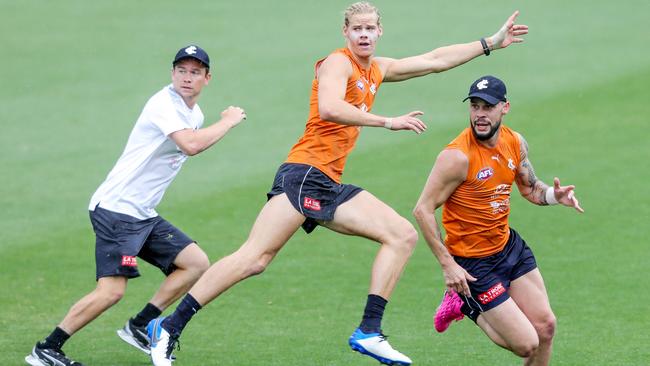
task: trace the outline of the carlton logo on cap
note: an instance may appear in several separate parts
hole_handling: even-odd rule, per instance
[[[479,98],[492,105],[496,105],[500,102],[507,102],[507,92],[505,84],[499,79],[490,75],[486,75],[476,80],[472,83],[467,97],[462,101],[472,98]]]
[[[195,59],[199,61],[209,68],[210,66],[210,60],[208,54],[200,47],[196,45],[188,45],[178,50],[176,55],[171,65],[175,65],[180,61],[187,58],[191,58]]]

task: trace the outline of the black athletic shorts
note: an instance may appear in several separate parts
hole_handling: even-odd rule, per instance
[[[173,263],[178,254],[186,247],[194,241],[160,216],[143,220],[127,215],[107,210],[97,206],[94,211],[90,211],[90,218],[96,237],[96,279],[109,276],[121,276],[132,278],[140,276],[136,256],[157,267],[167,276],[176,269]]]
[[[331,221],[338,206],[347,201],[363,190],[359,187],[347,184],[338,184],[318,169],[307,164],[285,163],[279,167],[271,189],[267,194],[267,200],[284,192],[296,210],[307,218],[302,226],[306,233],[311,233],[318,225],[318,221]]]
[[[472,296],[468,298],[460,293],[460,296],[470,309],[482,313],[499,305],[509,298],[508,291],[512,281],[537,268],[536,261],[532,251],[514,229],[510,229],[508,241],[502,251],[488,257],[474,258],[454,257],[457,263],[478,280],[474,282],[468,282]]]

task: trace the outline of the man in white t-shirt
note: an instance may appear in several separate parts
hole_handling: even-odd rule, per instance
[[[209,58],[206,52],[195,44],[179,49],[174,59],[171,75],[172,83],[153,95],[146,104],[131,133],[124,151],[111,171],[92,197],[89,206],[91,222],[96,235],[96,288],[72,306],[63,320],[48,337],[35,345],[31,353],[25,359],[28,364],[35,366],[60,365],[83,365],[66,357],[61,348],[68,338],[120,300],[125,292],[128,279],[138,277],[138,257],[160,269],[167,277],[144,308],[118,331],[120,338],[146,353],[150,353],[146,327],[147,323],[160,315],[162,311],[186,292],[209,266],[208,257],[193,240],[160,216],[155,210],[165,191],[179,171],[187,156],[195,155],[209,148],[246,117],[244,110],[238,107],[229,107],[221,113],[221,120],[201,130],[204,118],[202,111],[196,103],[202,89],[211,79]]]

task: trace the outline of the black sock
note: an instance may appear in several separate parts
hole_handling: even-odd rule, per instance
[[[160,316],[162,312],[155,306],[150,303],[147,303],[140,313],[137,314],[131,321],[134,326],[141,327],[145,326],[152,320]]]
[[[367,302],[361,324],[360,325],[360,329],[365,333],[377,333],[381,332],[381,323],[387,300],[378,295],[370,294],[367,299]]]
[[[60,350],[64,344],[70,337],[70,335],[64,331],[64,330],[57,326],[53,331],[44,341],[39,343],[39,348],[46,348]]]
[[[470,308],[465,302],[461,307],[461,312],[469,318],[476,323],[477,319],[480,314],[481,313],[477,310]]]
[[[179,336],[191,318],[203,307],[188,293],[182,300],[174,312],[163,321],[162,326],[166,330],[173,336]]]

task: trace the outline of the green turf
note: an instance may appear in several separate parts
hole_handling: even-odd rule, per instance
[[[261,205],[276,168],[304,128],[313,62],[341,44],[341,14],[347,1],[228,2],[190,1],[0,1],[0,81],[0,141],[5,151],[0,156],[0,255],[1,261],[0,364],[19,365],[35,341],[43,337],[61,320],[69,306],[94,287],[93,234],[87,218],[86,203],[121,152],[129,132],[146,99],[169,81],[170,58],[185,43],[198,42],[212,55],[214,77],[199,101],[210,123],[230,104],[245,106],[250,118],[210,151],[189,160],[163,200],[158,212],[199,241],[213,261],[233,250],[243,241]],[[650,287],[645,278],[650,258],[647,242],[650,211],[647,128],[650,69],[646,21],[650,6],[647,1],[604,2],[556,0],[522,4],[512,1],[431,2],[423,1],[378,1],[385,29],[377,54],[399,57],[420,53],[447,43],[473,40],[491,33],[516,6],[522,11],[520,21],[532,27],[525,44],[478,60],[446,73],[380,88],[374,112],[394,116],[419,108],[430,128],[423,136],[365,129],[344,175],[344,181],[365,187],[412,221],[410,213],[438,151],[466,125],[467,109],[460,101],[471,80],[488,73],[500,76],[508,84],[513,109],[504,122],[527,137],[537,174],[548,183],[555,176],[574,185],[586,213],[582,216],[562,207],[540,208],[514,197],[511,221],[535,251],[558,322],[553,365],[648,365]],[[241,284],[199,313],[183,335],[178,365],[375,365],[373,361],[348,351],[346,340],[361,316],[375,244],[318,229],[313,235],[297,234],[263,275]],[[394,346],[414,359],[416,365],[517,365],[520,360],[494,345],[467,320],[440,336],[431,329],[431,316],[441,296],[443,283],[437,263],[422,239],[389,305],[384,324]],[[114,331],[146,302],[163,277],[154,268],[142,266],[143,277],[130,283],[125,299],[75,336],[66,346],[67,353],[88,365],[147,365],[147,358],[120,342]]]

